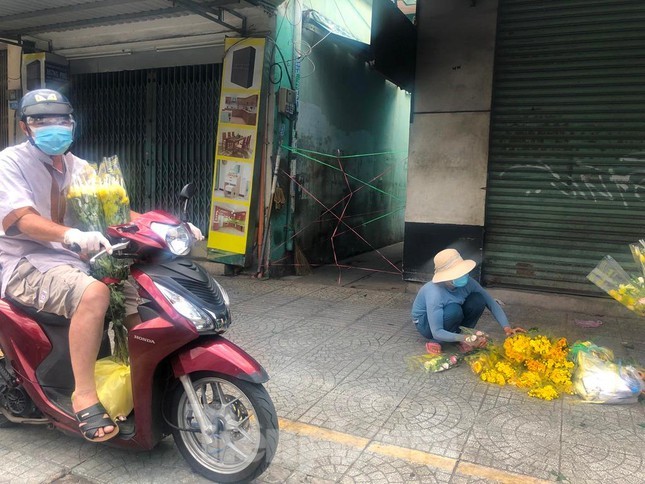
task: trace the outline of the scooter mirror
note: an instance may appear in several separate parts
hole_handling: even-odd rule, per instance
[[[181,218],[182,222],[188,222],[187,210],[188,200],[194,196],[196,190],[194,183],[190,183],[185,185],[179,195],[180,201],[182,205],[182,211]]]
[[[181,191],[179,197],[182,203],[193,197],[195,193],[196,189],[194,183],[190,183],[186,185],[185,185]]]

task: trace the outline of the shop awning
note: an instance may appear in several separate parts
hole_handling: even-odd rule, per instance
[[[277,6],[285,0],[34,0],[19,2],[15,0],[0,0],[0,41],[27,46],[72,58],[84,56],[116,54],[130,50],[146,50],[184,48],[207,46],[223,42],[225,36],[251,34],[268,28],[266,10]]]
[[[359,41],[351,32],[314,10],[307,10],[303,12],[303,19],[304,25],[320,32],[327,36],[332,41],[363,57],[376,70],[380,72],[389,80],[403,89],[413,91],[416,61],[416,29],[410,20],[389,0],[372,0],[371,38],[369,44]]]

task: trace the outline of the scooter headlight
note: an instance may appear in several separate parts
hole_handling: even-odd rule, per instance
[[[155,285],[177,312],[192,322],[198,331],[208,331],[214,329],[215,326],[214,321],[205,311],[203,311],[182,296],[160,284],[155,282]]]
[[[181,256],[187,255],[190,251],[194,242],[194,238],[184,224],[176,226],[153,222],[150,227],[153,231],[163,239],[164,239],[169,249],[173,254]]]

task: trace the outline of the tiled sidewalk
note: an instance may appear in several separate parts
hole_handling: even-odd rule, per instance
[[[515,388],[492,386],[479,381],[465,365],[434,375],[409,370],[406,357],[423,353],[423,342],[410,323],[408,313],[413,295],[305,283],[306,280],[255,282],[255,299],[240,300],[250,295],[242,289],[247,283],[230,279],[229,286],[237,300],[236,314],[239,324],[230,336],[247,348],[266,365],[273,377],[268,386],[282,418],[367,439],[370,444],[357,455],[355,445],[343,445],[341,440],[313,440],[309,437],[282,432],[281,446],[273,468],[261,480],[276,483],[290,470],[297,482],[303,475],[336,482],[485,482],[512,479],[512,474],[490,474],[487,480],[482,470],[462,476],[459,465],[472,464],[546,480],[566,480],[573,482],[645,482],[645,404],[625,406],[588,405],[571,396],[548,403],[530,398]],[[644,342],[641,321],[634,319],[605,319],[601,328],[581,329],[574,320],[597,319],[597,316],[506,305],[510,320],[572,339],[591,339],[614,349],[619,356],[643,357]],[[420,466],[412,460],[370,452],[374,444],[392,445],[454,460],[442,461],[441,466]],[[499,338],[503,333],[487,313],[480,326]],[[281,478],[271,479],[276,472]]]
[[[219,279],[231,296],[235,323],[227,336],[261,362],[272,377],[267,385],[282,422],[279,449],[272,465],[258,481],[264,483],[356,483],[439,482],[464,483],[561,481],[576,483],[645,483],[645,404],[627,406],[587,405],[570,396],[550,403],[530,398],[515,388],[493,386],[481,382],[463,365],[443,373],[429,374],[409,369],[407,358],[424,352],[423,342],[408,318],[413,294],[320,284],[309,278],[260,281],[244,276]],[[191,472],[168,437],[152,452],[133,453],[95,445],[38,427],[24,426],[0,430],[0,482],[192,483],[205,481]],[[605,317],[600,328],[584,330],[575,325],[575,319],[597,319],[597,316],[508,305],[504,307],[511,320],[571,338],[590,337],[624,355],[643,359],[645,344],[641,320]],[[501,338],[503,332],[486,313],[480,327]]]

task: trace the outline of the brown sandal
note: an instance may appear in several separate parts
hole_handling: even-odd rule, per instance
[[[99,402],[78,412],[75,415],[79,423],[79,429],[86,440],[93,442],[101,442],[106,441],[116,436],[119,432],[119,428],[114,421],[112,421],[102,404]],[[113,426],[115,430],[100,437],[96,437],[97,431],[108,426]]]

